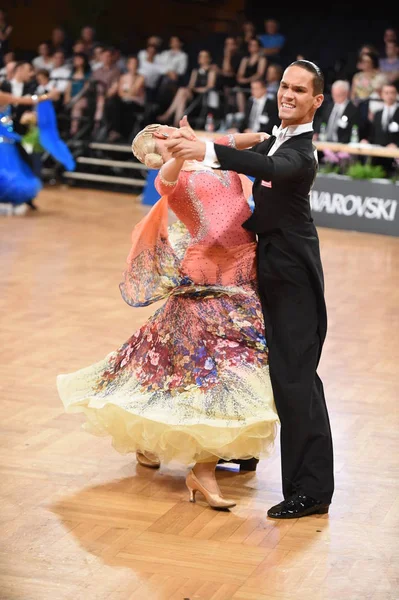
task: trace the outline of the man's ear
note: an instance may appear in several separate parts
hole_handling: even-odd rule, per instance
[[[314,97],[314,108],[318,109],[322,104],[324,100],[324,96],[323,94],[319,94]]]

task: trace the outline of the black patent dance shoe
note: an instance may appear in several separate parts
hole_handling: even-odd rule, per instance
[[[314,514],[327,514],[329,510],[329,504],[315,499],[309,496],[297,494],[287,499],[269,509],[266,515],[270,518],[279,519],[290,519],[299,518]]]
[[[259,460],[255,458],[250,458],[252,459],[233,459],[229,461],[226,461],[222,459],[219,460],[218,464],[232,463],[237,464],[240,466],[240,472],[252,472],[256,471],[257,465],[259,461]]]

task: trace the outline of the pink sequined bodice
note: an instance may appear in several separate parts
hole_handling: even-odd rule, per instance
[[[184,271],[197,283],[211,284],[216,282],[225,284],[236,283],[247,277],[251,279],[254,275],[255,263],[255,234],[244,229],[241,225],[250,217],[251,212],[243,190],[243,186],[240,176],[234,172],[213,170],[204,168],[199,170],[181,171],[176,185],[165,184],[160,173],[156,180],[156,188],[161,195],[168,195],[168,206],[189,230],[191,241],[182,265]],[[216,141],[220,143],[228,143],[228,136]]]
[[[243,192],[240,177],[234,172],[204,170],[202,171],[181,171],[179,178],[179,183],[174,192],[169,198],[169,206],[176,215],[187,227],[193,239],[191,243],[200,243],[209,245],[216,244],[229,248],[253,241],[255,236],[242,227],[243,222],[248,219],[251,213]]]
[[[245,230],[241,225],[250,217],[251,212],[243,191],[240,176],[234,172],[205,169],[181,171],[176,185],[166,185],[159,174],[156,180],[156,188],[161,195],[167,195],[169,206],[176,215],[187,227],[192,237],[192,244],[201,243],[209,246],[214,244],[228,248],[255,241],[255,235]],[[224,136],[215,141],[220,144],[229,145],[232,136]]]

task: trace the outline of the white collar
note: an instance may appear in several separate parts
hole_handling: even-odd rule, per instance
[[[388,106],[385,103],[384,108],[388,113],[389,114],[394,114],[398,106],[398,103],[396,102],[393,104]]]
[[[313,121],[307,123],[289,126],[283,129],[282,130],[281,124],[279,128],[273,127],[272,135],[278,137],[278,136],[282,138],[291,137],[307,132],[313,131]]]

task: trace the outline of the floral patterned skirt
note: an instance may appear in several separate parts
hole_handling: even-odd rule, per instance
[[[275,438],[278,419],[274,404],[268,365],[268,357],[261,306],[254,285],[249,284],[225,294],[210,286],[207,290],[187,287],[170,296],[162,307],[123,345],[100,362],[71,374],[57,376],[57,387],[67,412],[84,412],[87,418],[85,428],[95,435],[110,435],[114,447],[121,453],[140,451],[156,453],[164,463],[175,460],[185,464],[215,456],[225,459],[259,457],[270,452]]]

